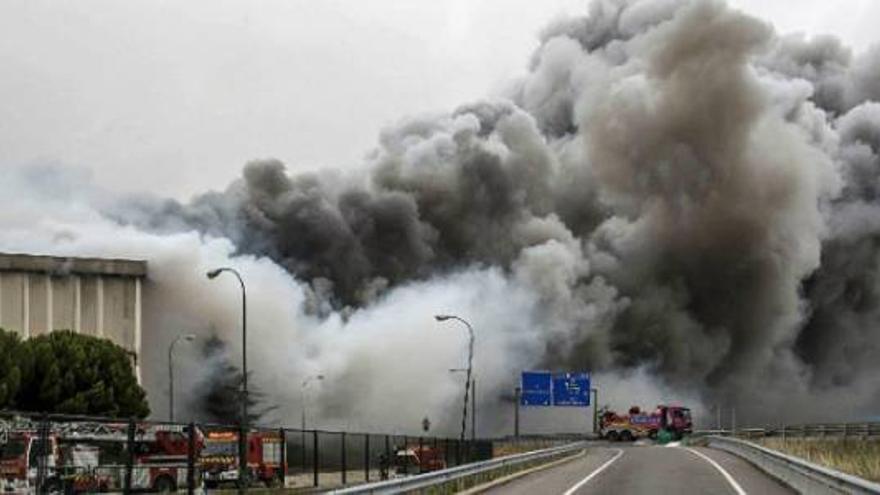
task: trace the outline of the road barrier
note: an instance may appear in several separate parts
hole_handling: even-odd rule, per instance
[[[456,490],[462,488],[461,483],[470,478],[506,468],[517,467],[540,461],[548,461],[583,450],[588,442],[576,442],[571,444],[484,461],[414,476],[373,483],[337,490],[330,493],[341,495],[381,494],[408,493],[428,489],[433,489],[449,483],[457,483]]]
[[[708,446],[732,453],[750,462],[767,473],[781,481],[800,493],[806,494],[835,492],[851,494],[880,494],[880,484],[875,483],[772,450],[745,440],[730,437],[716,436],[707,436]]]
[[[867,423],[834,423],[787,425],[776,427],[752,428],[739,428],[734,431],[725,429],[713,430],[696,430],[692,436],[734,436],[744,438],[757,438],[770,437],[793,438],[834,437],[866,439],[880,437],[880,423],[875,422]]]

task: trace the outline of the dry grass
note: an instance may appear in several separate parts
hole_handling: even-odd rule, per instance
[[[870,480],[880,482],[880,440],[841,439],[803,438],[786,439],[776,438],[765,438],[756,441],[763,446],[807,460],[811,462]]]

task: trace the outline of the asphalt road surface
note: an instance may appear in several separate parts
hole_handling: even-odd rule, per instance
[[[635,494],[727,494],[736,495],[753,494],[770,495],[795,493],[790,490],[742,459],[722,451],[706,448],[693,448],[644,445],[610,444],[606,446],[589,448],[584,455],[566,463],[530,474],[490,490],[490,494],[541,495]]]

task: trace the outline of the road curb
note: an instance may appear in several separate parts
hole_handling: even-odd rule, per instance
[[[576,454],[545,464],[540,465],[521,471],[516,472],[480,485],[472,487],[467,490],[458,493],[458,495],[476,495],[488,490],[508,483],[517,479],[542,470],[547,469],[572,461],[585,455],[588,449],[586,448]]]

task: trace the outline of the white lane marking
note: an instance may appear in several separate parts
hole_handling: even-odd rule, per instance
[[[618,452],[610,459],[566,491],[563,495],[572,495],[580,488],[608,467],[620,457],[624,454],[623,449],[614,449]]]
[[[738,495],[747,495],[747,494],[734,478],[718,463],[704,454],[694,449],[687,447],[683,447],[683,449],[687,450],[705,460],[724,476],[724,477]]]

